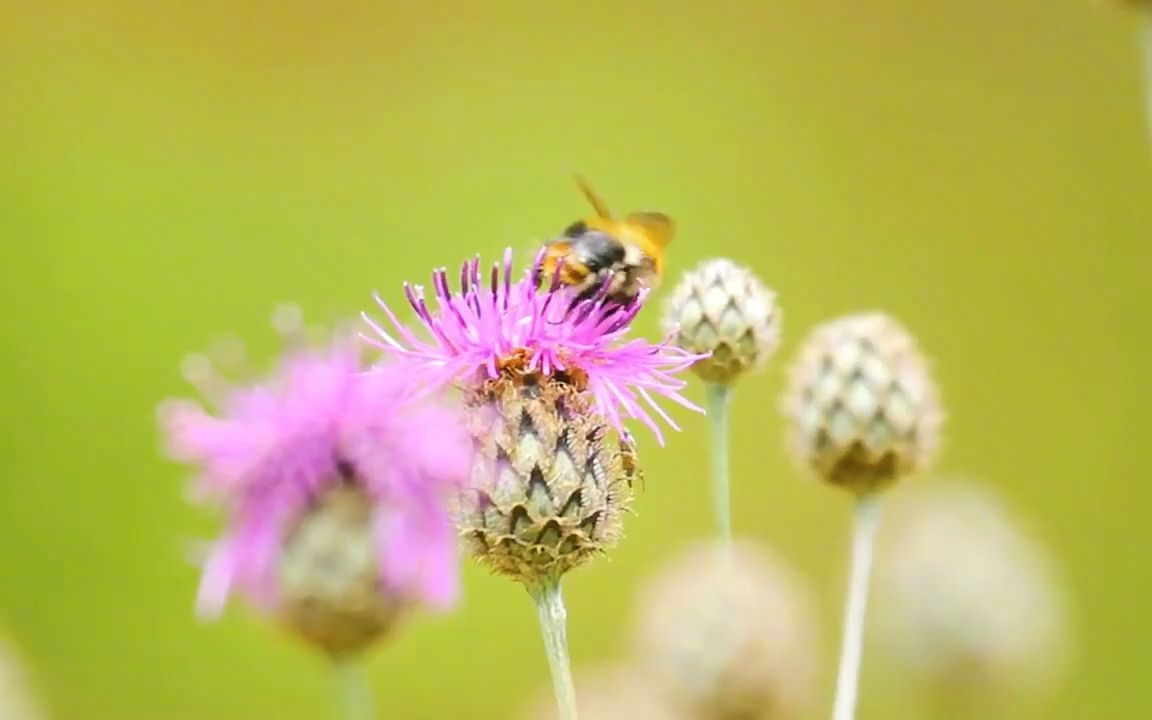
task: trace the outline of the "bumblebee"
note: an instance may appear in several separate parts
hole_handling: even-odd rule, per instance
[[[578,290],[578,298],[592,297],[607,284],[607,299],[620,304],[629,304],[645,288],[657,288],[663,276],[665,248],[675,233],[675,224],[671,218],[661,212],[635,212],[621,219],[614,218],[603,201],[583,178],[577,177],[577,182],[582,192],[593,208],[595,215],[573,223],[564,230],[562,236],[546,244],[544,260],[536,279],[538,283],[553,278],[559,265],[559,281]]]

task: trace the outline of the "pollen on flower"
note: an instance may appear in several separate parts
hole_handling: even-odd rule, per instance
[[[389,629],[402,610],[418,604],[444,609],[453,603],[457,584],[454,535],[446,504],[467,476],[472,451],[460,413],[441,404],[410,399],[405,376],[385,367],[364,374],[359,351],[346,337],[320,348],[299,346],[287,352],[271,376],[261,381],[229,384],[204,355],[185,361],[185,374],[202,392],[208,402],[167,401],[161,406],[160,419],[170,456],[198,468],[197,497],[220,506],[229,516],[228,532],[212,546],[205,562],[198,604],[203,615],[216,615],[235,591],[284,620],[295,632],[333,656],[361,651]],[[290,335],[300,323],[279,317],[281,330]]]
[[[498,363],[498,377],[485,379],[484,386],[491,387],[495,384],[509,381],[521,384],[528,382],[537,382],[542,374],[539,370],[533,368],[530,353],[523,349],[518,349]],[[554,371],[549,378],[553,381],[570,386],[580,393],[588,389],[588,374],[578,367],[568,365],[567,369]]]

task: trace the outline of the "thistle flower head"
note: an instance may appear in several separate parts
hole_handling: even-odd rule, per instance
[[[915,677],[933,692],[964,704],[1002,700],[1018,700],[1017,693],[1039,691],[1056,678],[1066,656],[1064,598],[1053,560],[1046,548],[1016,520],[1000,497],[989,489],[968,482],[948,481],[926,486],[919,492],[896,499],[879,539],[877,588],[879,616],[877,640],[886,646],[887,655],[899,663],[902,675]]]
[[[532,586],[559,579],[563,574],[615,546],[622,534],[623,518],[639,473],[630,439],[617,433],[591,408],[590,398],[566,383],[549,379],[525,384],[502,382],[471,394],[472,428],[478,452],[470,487],[460,496],[457,524],[471,554],[493,571]]]
[[[687,717],[714,720],[744,719],[775,720],[802,715],[812,702],[815,677],[815,624],[810,612],[808,595],[790,568],[758,545],[740,541],[731,547],[718,544],[696,545],[662,570],[642,588],[637,604],[636,658],[638,670]]]
[[[543,253],[521,279],[513,282],[512,252],[507,250],[502,262],[493,264],[485,282],[478,258],[462,264],[459,290],[452,289],[445,269],[435,270],[432,279],[436,308],[429,308],[423,287],[404,285],[407,299],[427,332],[427,339],[421,339],[399,321],[387,304],[377,296],[376,300],[393,328],[391,332],[365,315],[376,336],[364,338],[401,362],[416,386],[438,388],[453,384],[471,386],[513,375],[557,378],[591,394],[593,408],[618,430],[624,431],[623,419],[633,418],[648,426],[662,443],[662,435],[653,414],[675,429],[679,428],[656,401],[661,397],[698,411],[680,392],[685,383],[674,375],[690,366],[698,357],[676,347],[627,338],[631,323],[643,304],[644,296],[625,306],[609,300],[607,283],[591,297],[581,298],[560,282],[559,266],[548,284],[540,287],[532,278],[539,276]]]
[[[730,383],[742,374],[757,369],[776,349],[780,337],[781,314],[776,304],[775,295],[748,269],[726,259],[711,259],[686,274],[671,294],[666,304],[663,325],[666,331],[672,334],[677,345],[689,352],[703,356],[691,368],[706,382]]]
[[[340,339],[324,349],[299,348],[289,351],[268,380],[232,388],[211,372],[207,359],[200,359],[199,382],[215,408],[192,401],[169,401],[162,406],[160,417],[170,456],[200,469],[196,490],[201,498],[223,505],[231,517],[227,535],[213,545],[205,565],[198,602],[202,614],[216,615],[234,590],[279,615],[307,637],[333,653],[354,651],[386,629],[398,608],[417,602],[440,608],[450,607],[458,590],[453,535],[443,499],[466,475],[471,450],[456,414],[444,408],[406,403],[408,378],[386,367],[364,375],[355,343]]]
[[[632,437],[624,427],[625,418],[638,419],[662,439],[656,416],[675,429],[676,425],[657,402],[660,397],[699,410],[680,394],[685,382],[674,376],[698,358],[683,350],[626,336],[645,296],[623,305],[609,298],[609,281],[590,295],[562,284],[560,265],[550,278],[541,277],[543,253],[520,280],[514,281],[510,250],[483,281],[478,258],[462,265],[459,290],[453,290],[443,269],[432,275],[436,309],[427,306],[422,288],[406,286],[406,294],[428,337],[422,340],[402,324],[383,301],[376,299],[394,329],[389,331],[365,317],[378,337],[367,339],[394,358],[417,387],[438,388],[452,385],[462,390],[477,459],[468,488],[458,496],[457,527],[471,553],[493,571],[532,586],[550,582],[614,545],[621,535],[622,517],[638,472]]]
[[[925,467],[936,449],[941,417],[937,393],[912,336],[895,320],[881,312],[848,316],[817,327],[804,344],[792,369],[790,385],[784,399],[784,411],[791,421],[792,447],[798,459],[827,481],[861,494],[878,490],[902,476]]]

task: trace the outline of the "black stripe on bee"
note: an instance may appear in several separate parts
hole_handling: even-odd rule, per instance
[[[591,231],[583,234],[571,242],[571,252],[584,263],[591,272],[596,273],[614,268],[625,260],[625,250],[623,245],[609,234],[598,231]]]
[[[563,235],[570,238],[576,238],[586,233],[588,229],[586,223],[583,221],[576,221],[569,226],[564,230]]]

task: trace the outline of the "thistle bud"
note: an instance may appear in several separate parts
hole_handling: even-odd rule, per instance
[[[568,381],[549,376],[531,374],[499,379],[473,395],[473,433],[477,450],[473,483],[460,500],[458,526],[471,554],[497,574],[511,577],[531,587],[555,579],[615,545],[622,533],[622,517],[631,496],[631,488],[638,475],[630,440],[617,434],[591,407],[591,398]]]
[[[798,459],[826,481],[861,494],[882,489],[900,477],[923,468],[936,450],[941,416],[936,391],[913,337],[894,319],[880,312],[848,316],[817,327],[803,346],[791,372],[790,387],[784,399],[784,411],[791,421],[791,445]]]
[[[758,368],[776,350],[780,334],[781,314],[776,305],[774,293],[763,285],[751,271],[726,259],[712,259],[686,273],[667,301],[662,322],[666,332],[675,334],[675,344],[693,354],[711,354],[692,365],[693,371],[705,381],[715,383],[731,383],[740,375]]]
[[[775,720],[802,715],[813,697],[815,674],[815,630],[807,595],[790,569],[761,547],[743,542],[730,546],[711,544],[696,546],[649,581],[639,594],[636,644],[637,666],[660,692],[670,698],[685,716],[702,720]]]
[[[898,663],[901,678],[915,678],[940,701],[973,711],[975,705],[1002,700],[1018,701],[1021,694],[1037,692],[1056,679],[1064,663],[1066,647],[1063,596],[1051,555],[1010,513],[999,496],[978,486],[949,481],[895,500],[878,544],[878,607],[877,641],[885,645],[886,655]]]

